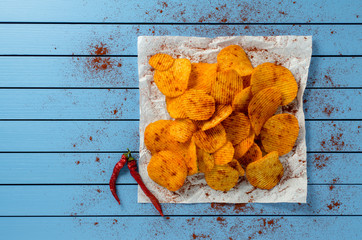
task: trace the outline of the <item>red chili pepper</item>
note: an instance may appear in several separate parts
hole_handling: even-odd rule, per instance
[[[115,166],[112,173],[109,184],[112,194],[119,204],[120,204],[120,200],[116,192],[116,181],[118,177],[120,171],[124,166],[127,162],[128,154],[123,154],[120,160]]]

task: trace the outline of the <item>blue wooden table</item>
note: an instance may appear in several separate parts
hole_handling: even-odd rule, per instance
[[[202,0],[174,1],[69,0],[55,1],[31,0],[22,1],[0,0],[0,239],[257,239],[361,239],[362,207],[362,78],[362,2],[353,0],[293,1],[230,1],[224,0],[214,1]],[[236,205],[214,204],[162,204],[168,218],[161,218],[151,204],[137,204],[137,185],[125,170],[121,173],[118,184],[122,204],[118,206],[110,194],[107,183],[113,166],[127,147],[137,153],[139,143],[138,126],[139,118],[137,60],[137,35],[175,35],[211,37],[230,35],[293,35],[313,35],[313,53],[304,103],[306,118],[308,154],[308,204],[240,204]],[[96,47],[102,45],[109,50],[98,61],[108,61],[105,69],[95,69]]]

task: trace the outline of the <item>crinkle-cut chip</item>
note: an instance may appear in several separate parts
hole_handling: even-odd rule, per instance
[[[197,146],[205,151],[209,153],[213,153],[223,146],[225,144],[227,140],[226,133],[224,127],[220,124],[219,124],[213,128],[210,129],[205,131],[200,130],[194,133],[193,137]]]
[[[191,89],[186,91],[184,95],[182,97],[182,105],[178,107],[180,107],[184,108],[185,114],[186,112],[187,117],[193,120],[206,120],[208,119],[214,114],[215,110],[215,102],[213,98],[214,97],[212,97],[201,90],[199,90]]]
[[[284,174],[284,170],[283,166],[280,161],[278,156],[278,152],[275,151],[268,154],[262,158],[256,161],[249,164],[246,168],[246,176],[251,185],[258,188],[263,189],[267,189],[269,190],[276,186]]]
[[[228,163],[229,165],[230,166],[236,170],[238,171],[239,175],[239,176],[243,176],[245,175],[245,171],[238,161],[235,159],[232,160],[232,161]]]
[[[186,114],[184,108],[180,107],[182,103],[182,99],[183,95],[173,98],[169,97],[166,97],[166,104],[167,110],[169,114],[172,118],[186,118]]]
[[[228,191],[236,185],[239,178],[239,172],[233,168],[226,164],[227,165],[215,165],[213,169],[212,170],[205,173],[205,179],[207,183],[212,189],[222,191]]]
[[[161,186],[166,188],[171,191],[176,191],[183,186],[187,176],[187,168],[185,162],[185,160],[179,153],[167,150],[165,151],[161,151],[157,153],[152,156],[148,165],[147,169],[149,177],[155,182]]]
[[[174,61],[173,57],[167,54],[159,53],[154,55],[150,58],[149,63],[150,65],[157,70],[164,71],[168,69],[173,65]]]
[[[299,124],[297,118],[293,115],[286,113],[282,114],[279,114],[272,117],[265,123],[260,133],[261,140],[263,148],[267,152],[277,151],[280,157],[281,156],[291,151],[298,137],[299,131]]]
[[[206,93],[210,93],[211,89],[211,84],[214,78],[216,77],[217,65],[216,63],[212,64],[208,63],[191,63],[191,72],[189,80],[188,87],[190,89],[202,90],[206,92]]]
[[[240,164],[244,167],[245,167],[252,162],[259,160],[261,157],[262,159],[262,152],[259,146],[255,143],[253,143],[253,144],[245,154],[239,159],[238,160]]]
[[[255,135],[254,131],[251,129],[248,137],[243,140],[238,144],[234,146],[235,151],[234,156],[234,158],[238,160],[239,159],[246,154],[246,153],[253,144],[254,143]]]
[[[248,112],[248,105],[252,98],[251,88],[249,87],[247,87],[237,94],[234,99],[232,105],[233,110],[237,112],[249,113]]]
[[[214,113],[210,119],[204,122],[203,123],[201,129],[201,130],[205,131],[216,126],[216,125],[220,123],[224,120],[231,114],[233,110],[231,106],[229,105],[217,105]]]
[[[250,132],[250,123],[249,119],[246,115],[242,113],[234,112],[227,118],[222,122],[222,124],[225,129],[227,135],[227,139],[234,145],[238,144],[248,136]]]
[[[179,142],[186,142],[192,138],[193,133],[197,131],[197,127],[193,122],[192,120],[186,119],[175,119],[177,120],[173,121],[170,127],[170,134],[174,139],[175,140]]]
[[[232,69],[233,69],[241,76],[246,76],[251,74],[253,70],[253,67],[248,57],[245,52],[240,46],[236,45],[231,45],[221,50],[217,56],[218,67],[218,71],[226,71]]]
[[[264,124],[269,118],[273,116],[281,102],[282,96],[281,98],[281,93],[277,87],[273,87],[271,88],[267,88],[260,91],[252,97],[248,107],[248,110],[250,121],[256,135],[259,135],[260,131]]]
[[[234,154],[234,148],[231,142],[229,141],[228,141],[220,148],[215,152],[213,154],[215,161],[215,165],[223,165],[228,163],[232,161]]]
[[[282,99],[281,105],[286,105],[293,101],[297,95],[298,90],[298,86],[296,81],[292,73],[286,68],[282,66],[277,65],[270,63],[263,63],[255,68],[251,77],[251,90],[254,95],[259,92],[263,89],[273,87],[277,87],[281,91]]]
[[[250,87],[251,75],[246,75],[248,76],[244,76],[243,79],[243,88],[245,88]]]
[[[146,128],[144,134],[144,142],[146,146],[150,151],[153,154],[160,151],[168,149],[172,149],[177,143],[170,134],[170,127],[173,121],[169,120],[159,120],[157,121],[149,124]]]
[[[211,88],[211,96],[213,96],[217,104],[232,104],[232,102],[236,94],[240,92],[243,88],[243,78],[239,75],[238,75],[236,71],[232,70],[227,71],[223,72],[218,72],[212,83]]]
[[[179,96],[185,92],[188,86],[188,83],[191,70],[191,62],[187,59],[176,59],[174,63],[170,69],[164,71],[156,70],[154,76],[154,80],[158,88],[165,96],[170,97],[175,97]]]
[[[203,172],[204,173],[211,170],[214,166],[214,158],[212,154],[206,152],[200,148],[197,147],[197,152],[198,168],[199,172]]]

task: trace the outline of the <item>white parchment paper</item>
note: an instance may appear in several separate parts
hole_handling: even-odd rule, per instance
[[[162,203],[207,203],[211,202],[234,203],[261,202],[265,203],[276,202],[296,202],[305,203],[307,195],[306,146],[305,133],[305,124],[303,108],[303,94],[306,86],[309,66],[312,52],[312,36],[273,36],[269,37],[255,36],[222,37],[212,38],[169,36],[140,36],[138,40],[138,59],[140,102],[140,148],[139,171],[146,185]],[[188,177],[183,187],[176,192],[172,192],[153,182],[148,176],[147,167],[151,155],[144,144],[144,130],[149,123],[162,119],[171,119],[166,109],[164,96],[157,88],[153,81],[153,72],[148,62],[149,58],[156,53],[166,53],[176,58],[187,58],[192,62],[200,62],[215,63],[217,55],[221,49],[232,44],[240,45],[246,52],[254,67],[265,62],[277,63],[290,69],[298,83],[299,89],[297,97],[292,103],[279,109],[277,113],[287,112],[296,116],[299,120],[300,130],[296,145],[290,153],[279,158],[284,166],[284,175],[278,185],[271,190],[263,190],[254,188],[243,176],[236,187],[227,192],[216,191],[207,186],[202,173]],[[143,203],[150,202],[139,187],[138,192],[138,202]]]

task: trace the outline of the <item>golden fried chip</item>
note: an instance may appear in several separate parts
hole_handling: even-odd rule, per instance
[[[239,176],[243,176],[245,175],[245,171],[238,161],[235,159],[232,160],[232,161],[227,164],[233,168],[238,171],[239,175]]]
[[[164,71],[156,70],[154,74],[154,80],[158,88],[165,96],[170,97],[175,97],[179,96],[185,92],[187,88],[190,74],[191,70],[191,62],[187,59],[176,59],[174,63],[170,69]]]
[[[261,157],[262,159],[262,152],[258,145],[255,142],[244,155],[239,159],[238,160],[240,164],[244,167],[245,167],[252,162],[259,160]]]
[[[234,156],[235,159],[239,159],[246,154],[246,153],[253,144],[254,143],[255,135],[254,131],[251,129],[248,137],[243,140],[238,144],[234,146],[235,151]]]
[[[212,189],[222,191],[228,191],[236,185],[239,178],[239,172],[233,168],[228,165],[215,165],[213,169],[212,170],[205,173],[205,179],[207,183]]]
[[[281,102],[282,97],[280,91],[276,86],[271,88],[267,88],[260,91],[255,95],[254,95],[249,104],[248,110],[250,121],[256,135],[259,135],[260,131],[264,124],[276,111]]]
[[[280,157],[281,156],[291,151],[297,139],[299,132],[299,126],[297,118],[293,115],[286,113],[282,114],[279,114],[272,117],[265,123],[260,133],[262,145],[265,151],[268,152],[277,151]]]
[[[150,151],[153,154],[160,151],[168,149],[172,149],[177,143],[170,134],[170,127],[173,121],[169,120],[159,120],[157,121],[149,124],[146,128],[144,134],[144,142],[146,146]]]
[[[232,102],[236,94],[240,92],[243,88],[243,78],[237,74],[237,72],[233,70],[229,70],[229,71],[222,72],[218,72],[212,83],[211,88],[211,96],[213,96],[217,104],[232,104]]]
[[[193,175],[197,173],[198,173],[198,168],[197,157],[196,146],[193,140],[190,141],[186,143],[180,144],[179,145],[179,150],[175,152],[177,152],[181,154],[185,160],[186,165],[188,170],[188,175]]]
[[[292,73],[286,68],[282,66],[277,65],[270,63],[263,63],[255,68],[252,74],[251,79],[251,90],[254,95],[263,89],[273,87],[277,87],[280,91],[282,96],[282,100],[281,105],[286,105],[293,101],[297,95],[298,90],[298,86],[296,81]]]
[[[232,108],[230,105],[218,105],[217,104],[216,109],[212,117],[208,120],[202,123],[201,130],[205,131],[216,126],[216,125],[220,123],[225,119],[231,114],[233,109]]]
[[[199,148],[197,148],[197,152],[198,168],[199,172],[203,172],[204,173],[211,170],[214,166],[214,158],[212,154],[208,153],[203,150]]]
[[[228,163],[232,161],[234,154],[234,148],[231,142],[229,140],[225,145],[220,148],[215,152],[213,154],[215,161],[215,165],[223,165]]]
[[[205,151],[209,153],[213,153],[223,146],[226,142],[227,140],[226,133],[224,127],[220,124],[219,124],[213,128],[210,129],[205,131],[200,130],[195,133],[194,133],[193,137],[197,146]]]
[[[249,164],[246,168],[246,176],[251,185],[258,188],[263,189],[271,189],[276,186],[284,174],[284,170],[283,166],[280,161],[278,156],[278,152],[275,151],[268,154],[262,158],[256,161]]]
[[[237,94],[234,99],[232,105],[233,110],[237,112],[249,113],[248,112],[248,105],[252,98],[251,88],[249,87],[247,87]]]
[[[248,136],[250,132],[250,123],[249,119],[246,115],[242,113],[234,112],[227,118],[222,122],[222,124],[225,129],[227,135],[227,139],[234,145],[238,144]]]
[[[184,108],[180,107],[182,103],[182,99],[183,95],[179,96],[174,98],[166,97],[166,104],[167,110],[169,114],[172,118],[186,118],[186,114]]]
[[[161,53],[159,53],[154,55],[150,58],[149,63],[150,65],[157,70],[164,71],[168,69],[173,65],[174,61],[174,60],[170,55]]]
[[[184,183],[187,176],[187,169],[184,158],[176,152],[165,150],[167,151],[161,151],[157,153],[152,156],[148,165],[147,169],[149,177],[155,182],[171,191],[176,191],[183,186]]]
[[[245,52],[240,46],[236,45],[231,45],[221,50],[217,56],[218,67],[218,71],[227,71],[233,69],[241,76],[246,76],[251,74],[253,70],[253,67],[248,57]]]
[[[248,76],[244,76],[243,79],[243,87],[246,88],[250,86],[251,76],[252,75],[246,75]]]
[[[191,89],[186,91],[184,95],[182,97],[182,105],[178,107],[180,107],[184,108],[184,110],[188,118],[195,120],[206,120],[208,119],[214,114],[215,110],[215,102],[213,98],[214,97],[212,97],[201,90],[200,90]]]
[[[193,122],[192,120],[186,119],[177,119],[171,124],[170,129],[170,134],[174,139],[175,140],[179,142],[186,142],[192,138],[193,133],[197,131],[197,127]]]
[[[216,76],[217,66],[217,64],[201,63],[192,63],[191,66],[191,72],[189,80],[188,88],[191,89],[202,90],[206,92],[206,93],[210,93],[211,89],[211,84]]]

